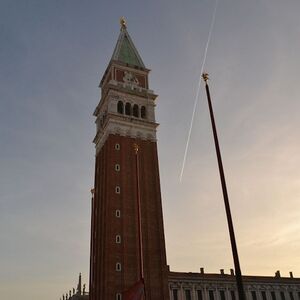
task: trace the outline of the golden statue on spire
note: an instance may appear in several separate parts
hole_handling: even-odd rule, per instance
[[[127,23],[125,17],[121,17],[120,20],[121,29],[126,29],[127,27]]]
[[[134,143],[133,146],[136,156],[139,150],[139,145],[136,143]]]
[[[202,75],[202,77],[205,82],[206,83],[209,79],[209,74],[206,72],[205,71]]]

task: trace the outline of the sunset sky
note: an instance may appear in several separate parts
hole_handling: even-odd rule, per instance
[[[93,111],[100,99],[99,82],[110,59],[119,34],[119,17],[125,16],[128,23],[128,31],[146,66],[152,70],[150,74],[150,87],[158,94],[156,116],[158,123],[158,145],[167,257],[171,271],[197,271],[203,266],[206,272],[219,273],[220,268],[228,272],[233,265],[224,207],[207,105],[202,84],[182,182],[179,178],[203,57],[215,0],[154,0],[150,1],[68,0],[0,0],[0,266],[0,297],[7,300],[58,299],[76,284],[79,272],[83,272],[83,281],[88,284],[90,219],[90,190],[93,186],[95,148],[92,142],[95,132]],[[291,271],[300,278],[300,35],[300,0],[219,0],[214,28],[207,58],[206,69],[210,74],[210,86],[234,222],[242,272],[248,275],[273,275],[278,269],[284,277]]]

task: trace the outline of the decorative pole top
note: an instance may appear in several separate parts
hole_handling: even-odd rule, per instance
[[[206,84],[209,79],[209,74],[205,72],[205,73],[202,74],[202,77],[205,82]]]
[[[139,145],[136,143],[134,143],[133,146],[136,156],[139,150]]]
[[[121,17],[120,19],[120,23],[121,29],[126,29],[127,27],[127,23],[125,17]]]

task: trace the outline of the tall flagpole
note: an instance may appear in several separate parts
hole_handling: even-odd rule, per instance
[[[138,232],[139,248],[140,268],[140,278],[144,285],[144,272],[143,253],[143,249],[142,232],[141,213],[141,204],[140,193],[139,164],[139,145],[135,143],[134,146],[136,165],[136,184],[137,188],[136,190],[137,194],[136,196],[137,200],[138,216],[138,227],[139,231]],[[144,287],[144,292],[145,290],[145,285]],[[146,293],[145,295],[145,300],[146,298]]]
[[[220,176],[222,187],[224,201],[227,219],[230,237],[232,251],[235,269],[236,280],[239,297],[239,300],[245,300],[245,295],[243,285],[242,277],[239,260],[236,242],[235,237],[234,230],[229,201],[226,184],[224,171],[223,167],[221,154],[219,145],[217,133],[214,116],[211,99],[210,94],[209,87],[207,82],[209,78],[207,73],[202,73],[202,77],[205,83],[205,86],[210,114],[211,122],[213,133],[217,157]]]

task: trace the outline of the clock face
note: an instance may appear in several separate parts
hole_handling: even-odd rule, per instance
[[[139,82],[137,78],[133,73],[125,71],[124,74],[123,81],[127,83],[129,83],[135,85],[139,85]]]

